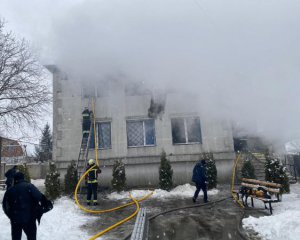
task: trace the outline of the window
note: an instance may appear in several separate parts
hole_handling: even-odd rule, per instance
[[[86,85],[82,87],[82,96],[83,98],[87,98],[94,97],[95,95],[95,88],[93,86],[89,85],[89,86]]]
[[[128,147],[136,147],[147,146],[151,146],[155,145],[155,128],[154,119],[147,119],[145,120],[133,120],[127,121],[127,137]]]
[[[106,97],[109,96],[110,87],[109,86],[109,82],[107,81],[103,81],[99,82],[96,89],[96,93],[98,98],[102,97]]]
[[[128,96],[133,96],[150,95],[151,93],[151,91],[144,86],[143,82],[130,82],[132,83],[127,83],[127,85],[125,87],[125,95]]]
[[[100,149],[107,149],[111,148],[111,123],[109,122],[97,122],[96,125],[97,142],[99,150]],[[92,130],[90,138],[90,141],[89,145],[90,149],[94,149],[95,147],[94,131],[94,127],[92,125]]]
[[[111,148],[111,123],[109,122],[103,122],[101,123],[97,123],[98,142],[98,146],[100,149],[104,149]]]
[[[202,143],[200,121],[199,117],[187,117],[185,118],[175,118],[171,119],[172,132],[172,136],[173,144],[181,144],[198,143]]]

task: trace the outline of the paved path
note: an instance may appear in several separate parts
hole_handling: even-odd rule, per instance
[[[231,240],[229,239],[237,240],[242,239],[238,232],[238,226],[243,213],[240,207],[235,204],[232,199],[228,199],[220,203],[208,206],[188,209],[177,211],[160,216],[150,221],[149,232],[149,240],[207,240]],[[122,210],[95,216],[95,221],[85,225],[84,228],[89,230],[89,234],[93,235],[97,233],[131,214],[136,208],[132,206]],[[191,205],[193,204],[191,198],[181,199],[161,199],[151,199],[142,202],[142,206],[147,208],[150,216],[169,209]],[[135,220],[131,220],[105,235],[104,239],[109,240],[118,239],[122,240],[126,236],[133,230]],[[100,195],[100,206],[96,207],[101,209],[110,208],[126,202],[118,201],[103,200],[103,196]],[[229,196],[229,186],[222,186],[219,194],[209,197],[209,201],[215,201],[225,197]],[[256,210],[251,212],[251,216],[261,216],[267,213],[267,211]],[[250,240],[259,239],[254,233],[248,233]],[[202,203],[201,195],[197,203]],[[246,216],[250,213],[247,211]]]

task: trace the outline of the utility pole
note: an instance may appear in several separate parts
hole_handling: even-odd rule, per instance
[[[24,160],[26,164],[27,162],[27,150],[26,149],[27,145],[24,145]]]

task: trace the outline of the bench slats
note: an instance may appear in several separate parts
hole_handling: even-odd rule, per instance
[[[273,183],[265,181],[258,180],[254,179],[242,178],[241,180],[244,182],[246,182],[258,184],[260,185],[273,187],[277,188],[281,188],[282,186],[281,184]]]
[[[256,185],[242,182],[241,185],[249,188],[254,188],[258,189],[256,188],[261,187],[261,185]],[[274,188],[267,188],[266,190],[269,192],[276,193],[280,193],[280,189]]]
[[[249,195],[249,197],[254,198],[260,200],[264,202],[278,202],[278,200],[276,199],[270,199],[259,197],[258,197],[255,195]]]

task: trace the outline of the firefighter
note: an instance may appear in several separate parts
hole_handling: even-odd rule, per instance
[[[2,206],[5,213],[8,217],[10,219],[12,240],[21,240],[22,234],[22,229],[26,235],[28,240],[36,240],[37,227],[36,226],[36,220],[40,221],[42,214],[52,209],[53,207],[52,203],[32,184],[24,180],[24,174],[20,172],[16,172],[14,176],[14,186],[13,186],[7,190],[3,198]]]
[[[82,113],[82,131],[84,136],[88,135],[90,131],[91,123],[91,118],[92,112],[87,108],[86,107]]]
[[[98,179],[97,181],[98,176],[101,172],[100,168],[96,165],[94,159],[90,159],[88,162],[88,165],[86,171],[87,171],[91,168],[92,168],[86,176],[87,188],[87,205],[91,205],[92,202],[94,204],[92,205],[97,205],[97,197]],[[92,194],[93,196],[93,201],[92,198]]]
[[[5,185],[6,183],[6,189],[8,189],[13,186],[14,181],[14,177],[17,171],[17,166],[15,165],[14,167],[8,170],[5,174],[6,180]]]

